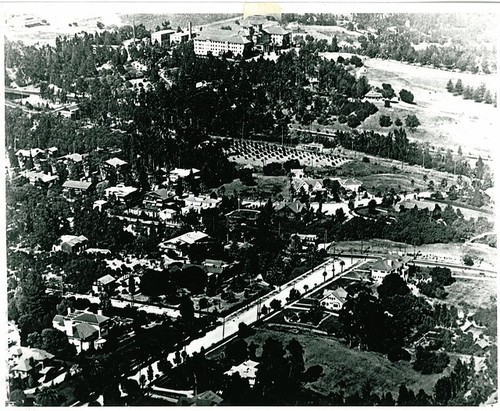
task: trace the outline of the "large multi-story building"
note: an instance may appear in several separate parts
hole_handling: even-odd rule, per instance
[[[229,30],[212,30],[208,31],[203,31],[199,36],[194,39],[194,51],[196,55],[206,56],[210,54],[210,53],[215,56],[220,56],[229,52],[234,56],[245,56],[251,49],[252,42],[245,37],[237,33],[234,33]]]
[[[169,46],[171,41],[171,36],[176,33],[176,31],[172,29],[167,29],[165,30],[160,30],[151,34],[151,43],[153,44],[158,43],[161,47]]]

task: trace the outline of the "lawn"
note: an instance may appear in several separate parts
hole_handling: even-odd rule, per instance
[[[316,382],[310,384],[310,388],[323,394],[327,394],[340,386],[347,395],[360,390],[364,383],[368,381],[375,387],[374,391],[381,393],[391,391],[397,397],[399,385],[404,383],[410,388],[417,392],[422,387],[428,394],[432,393],[435,383],[443,374],[424,376],[412,369],[410,364],[406,362],[393,364],[383,355],[372,352],[366,352],[348,348],[339,342],[333,339],[316,335],[312,339],[310,334],[292,334],[285,332],[263,329],[258,329],[255,335],[248,338],[247,342],[253,341],[260,347],[268,337],[272,337],[283,342],[284,347],[294,337],[304,346],[306,367],[319,364],[323,367],[323,376]],[[257,355],[261,353],[258,348]]]

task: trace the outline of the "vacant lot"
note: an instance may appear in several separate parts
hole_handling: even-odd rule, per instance
[[[468,308],[473,311],[478,308],[485,308],[492,305],[492,300],[496,302],[497,288],[495,283],[488,281],[462,279],[458,279],[454,283],[446,288],[448,295],[444,301],[449,304],[455,305],[464,308]]]
[[[416,114],[422,124],[410,137],[427,142],[435,146],[450,148],[455,152],[461,144],[464,154],[480,152],[486,158],[494,143],[496,118],[497,111],[493,106],[464,100],[460,97],[454,96],[446,91],[446,84],[450,78],[454,82],[460,78],[464,84],[476,87],[483,83],[491,90],[495,90],[496,76],[492,75],[476,75],[415,66],[391,60],[371,59],[364,60],[366,71],[362,73],[367,77],[371,85],[379,86],[383,83],[390,83],[397,94],[403,87],[414,94],[416,105],[412,105],[401,102],[388,109],[384,108],[382,103],[377,103],[380,112],[366,120],[360,128],[379,129],[378,118],[380,114],[390,115],[393,119],[397,117],[404,118],[408,113]]]
[[[340,388],[347,394],[351,394],[361,390],[364,383],[368,381],[375,387],[374,391],[381,393],[390,391],[397,397],[399,385],[403,383],[416,392],[421,388],[431,395],[435,383],[443,374],[424,376],[412,369],[410,363],[404,362],[393,364],[384,356],[377,353],[360,351],[356,349],[350,349],[334,339],[315,335],[312,339],[310,334],[293,334],[285,332],[270,330],[260,328],[254,336],[248,338],[247,342],[253,341],[261,347],[267,338],[272,337],[283,342],[284,347],[294,337],[304,346],[306,367],[319,364],[323,367],[323,376],[316,382],[309,384],[311,388],[323,394],[327,394]],[[257,355],[262,354],[259,348]]]

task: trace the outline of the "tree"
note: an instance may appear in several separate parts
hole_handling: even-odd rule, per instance
[[[448,92],[453,93],[454,89],[454,85],[451,79],[450,79],[447,84],[446,88]]]
[[[276,299],[273,299],[270,304],[270,308],[275,311],[280,309],[281,307],[281,301]]]
[[[413,130],[419,126],[421,124],[419,120],[416,115],[412,114],[411,114],[406,117],[405,122],[406,126]]]
[[[458,79],[455,85],[454,89],[454,93],[458,95],[462,95],[463,91],[462,79]]]
[[[463,263],[467,266],[473,266],[474,264],[474,259],[469,255],[467,254],[463,256]]]
[[[401,100],[407,103],[412,104],[414,103],[414,96],[410,91],[403,89],[398,93],[401,99]]]
[[[392,297],[396,295],[406,295],[411,292],[409,288],[406,283],[399,274],[395,273],[391,273],[384,278],[381,285],[377,289],[378,294],[380,299],[384,299]]]
[[[179,307],[179,311],[183,322],[187,324],[191,324],[194,319],[194,305],[192,301],[188,296],[184,296],[181,300]]]
[[[395,120],[395,124],[397,127],[401,127],[403,124],[400,118],[399,117]]]
[[[377,213],[376,208],[377,204],[375,200],[373,199],[371,199],[368,204],[368,213],[371,215],[375,215]]]
[[[423,375],[427,374],[440,373],[446,368],[450,361],[448,355],[444,352],[440,352],[436,353],[420,346],[417,346],[416,351],[416,358],[413,363],[413,367],[416,371],[420,371]]]
[[[232,364],[240,364],[248,358],[248,345],[243,338],[237,338],[228,344],[227,344],[224,351],[226,358],[231,361]]]
[[[350,128],[354,128],[358,127],[361,123],[361,122],[357,115],[353,114],[350,114],[347,119],[347,123]]]
[[[392,121],[390,117],[390,116],[385,115],[381,115],[379,119],[379,123],[381,127],[388,127],[392,125]]]
[[[118,386],[118,383],[110,383],[112,384],[106,386],[103,391],[103,405],[106,406],[116,406],[121,405],[121,400],[120,402],[121,394],[121,393]]]

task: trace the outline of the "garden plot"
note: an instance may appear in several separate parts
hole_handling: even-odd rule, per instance
[[[293,147],[281,146],[277,144],[255,141],[236,140],[232,139],[230,147],[226,153],[231,161],[242,164],[250,164],[254,166],[262,166],[274,162],[284,162],[295,159],[300,161],[302,166],[319,167],[339,167],[351,160],[339,155],[327,153],[318,153],[299,150]]]

